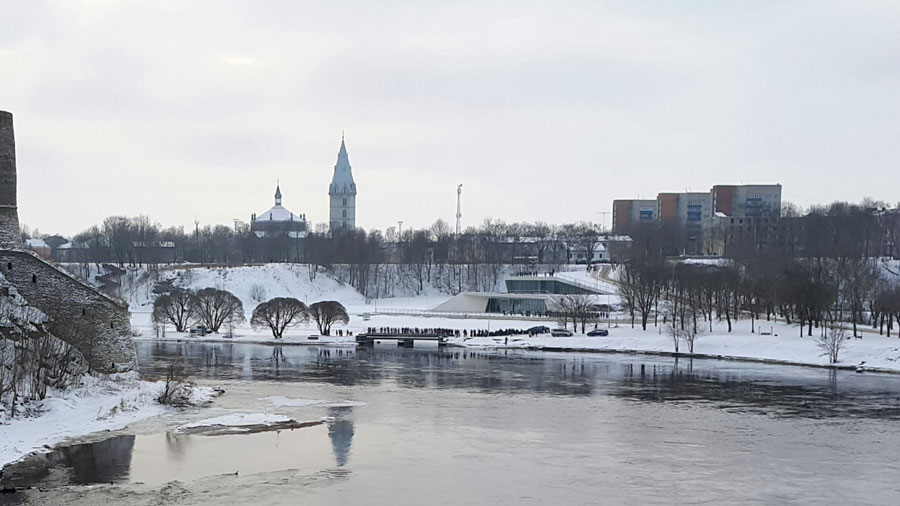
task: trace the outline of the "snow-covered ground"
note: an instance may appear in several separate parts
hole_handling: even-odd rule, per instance
[[[319,272],[311,279],[307,265],[289,264],[267,264],[261,265],[222,267],[180,267],[159,271],[158,280],[171,280],[174,286],[192,289],[212,287],[227,290],[241,300],[248,315],[259,302],[254,299],[254,289],[262,287],[261,299],[266,300],[276,297],[293,297],[308,304],[323,300],[340,300],[346,305],[365,304],[365,298],[349,285],[340,282],[323,272]],[[128,302],[132,311],[150,311],[155,297],[152,291],[156,281],[146,270],[129,270],[127,275],[123,277],[120,296]]]
[[[817,344],[818,329],[813,329],[813,337],[800,337],[800,329],[795,325],[761,321],[756,321],[756,332],[752,334],[749,320],[734,322],[732,333],[728,333],[726,322],[714,322],[713,331],[707,330],[696,339],[694,352],[697,354],[759,360],[771,360],[818,366],[828,365],[828,361]],[[547,348],[577,351],[608,351],[674,352],[672,338],[662,328],[650,326],[647,331],[642,331],[638,323],[633,329],[627,320],[620,318],[618,323],[602,323],[598,327],[610,329],[607,337],[590,337],[580,334],[567,338],[544,335],[532,337],[525,335],[510,336],[505,342],[504,337],[482,338],[453,338],[449,341],[456,346],[483,348]],[[368,321],[351,311],[351,324],[332,328],[352,331],[355,335],[372,327],[446,328],[469,331],[476,330],[521,329],[542,325],[553,328],[558,325],[552,320],[521,320],[483,317],[457,318],[386,314],[372,314]],[[862,363],[866,367],[900,372],[900,338],[877,335],[869,329],[863,329],[863,339],[847,339],[839,358],[839,366],[856,366]],[[308,336],[317,334],[314,324],[308,323],[288,330],[283,339],[276,341],[267,330],[255,331],[245,324],[236,329],[234,339],[226,339],[220,335],[211,335],[200,338],[194,338],[168,330],[166,340],[218,341],[295,345],[313,345],[318,344],[354,346],[354,337],[323,336],[309,341]],[[143,331],[143,339],[153,339],[148,315],[136,314],[133,318],[133,325]],[[687,345],[681,342],[680,353],[687,353]],[[772,334],[760,336],[760,331]]]
[[[713,332],[707,330],[695,340],[694,354],[746,359],[779,361],[807,365],[826,366],[830,363],[817,344],[818,329],[813,329],[814,337],[801,337],[798,326],[769,322],[757,322],[756,333],[750,333],[750,321],[740,321],[735,324],[732,332],[728,333],[724,323],[714,323]],[[503,337],[458,339],[454,338],[452,342],[469,347],[500,348],[547,348],[577,351],[660,352],[674,352],[673,340],[663,329],[651,327],[645,332],[638,326],[633,330],[629,324],[620,323],[618,327],[609,328],[609,337],[589,337],[581,334],[572,337],[526,336],[512,336],[505,345]],[[900,339],[895,336],[890,338],[866,331],[863,338],[846,340],[839,357],[838,366],[856,366],[862,364],[867,368],[900,372]],[[681,342],[679,352],[687,353],[687,345]],[[760,331],[773,334],[760,335]],[[608,328],[605,323],[599,328]]]
[[[243,300],[248,317],[257,303],[250,297],[254,285],[264,285],[267,297],[290,296],[309,302],[326,299],[339,301],[347,307],[351,320],[348,326],[336,325],[333,330],[351,331],[354,335],[373,327],[445,328],[463,330],[525,329],[537,325],[556,326],[556,321],[511,319],[485,315],[471,315],[467,318],[452,318],[444,316],[429,316],[425,310],[445,301],[450,296],[433,291],[417,296],[367,301],[353,289],[321,273],[311,281],[306,267],[281,264],[230,268],[194,268],[177,274],[176,284],[192,288],[215,286],[230,290]],[[762,360],[773,360],[811,365],[827,365],[828,361],[817,344],[815,337],[800,337],[799,328],[781,323],[758,322],[757,333],[750,333],[750,321],[735,322],[733,333],[728,333],[725,322],[715,322],[713,331],[708,330],[696,341],[695,354]],[[454,345],[469,347],[549,348],[579,351],[613,351],[674,352],[672,339],[658,328],[652,327],[646,331],[633,328],[621,316],[617,327],[611,328],[609,337],[589,337],[582,335],[566,338],[514,336],[504,342],[504,338],[487,338],[451,339]],[[866,332],[864,338],[847,340],[838,365],[855,366],[862,363],[868,367],[900,372],[900,340]],[[353,346],[353,337],[323,336],[313,340],[309,336],[318,334],[314,324],[306,323],[287,330],[283,339],[276,341],[266,329],[255,331],[245,322],[236,328],[232,342],[248,342],[272,344],[319,344]],[[601,265],[589,272],[583,266],[573,266],[557,275],[596,286],[615,292],[616,273],[611,265]],[[152,295],[149,291],[150,283],[144,282],[146,294],[132,296],[132,324],[141,334],[140,339],[157,339],[150,321]],[[171,340],[221,341],[226,339],[221,334],[197,338],[175,333],[170,325],[165,338]],[[616,295],[598,297],[601,302],[618,303]],[[683,343],[680,350],[684,354],[688,349]],[[773,335],[759,335],[760,329]]]
[[[22,416],[0,423],[0,468],[33,452],[47,449],[67,439],[101,431],[116,430],[137,421],[161,415],[171,409],[158,403],[157,398],[164,386],[163,382],[141,381],[134,372],[104,378],[85,376],[81,385],[64,391],[50,391],[46,399],[32,403],[28,407],[30,416]],[[198,387],[193,389],[192,402],[201,404],[211,399],[214,394],[213,389]]]

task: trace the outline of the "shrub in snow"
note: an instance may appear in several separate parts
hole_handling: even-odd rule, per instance
[[[846,341],[846,331],[839,325],[830,328],[821,336],[817,340],[817,346],[823,351],[821,355],[829,357],[829,363],[834,364],[838,362],[840,353]]]
[[[256,283],[252,285],[250,289],[250,295],[251,299],[257,302],[261,303],[265,301],[267,296],[267,293],[264,285]]]
[[[183,364],[177,363],[173,363],[168,366],[166,375],[162,390],[157,400],[160,404],[178,407],[184,407],[192,405],[193,384],[188,381],[188,376],[184,369]]]

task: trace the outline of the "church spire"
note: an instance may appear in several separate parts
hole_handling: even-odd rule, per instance
[[[356,194],[356,188],[352,173],[352,169],[350,164],[343,134],[342,139],[338,155],[337,162],[334,168],[334,175],[329,190],[329,194]]]
[[[278,206],[282,205],[282,195],[280,189],[280,184],[281,183],[277,182],[276,191],[274,196],[275,198],[275,205]]]

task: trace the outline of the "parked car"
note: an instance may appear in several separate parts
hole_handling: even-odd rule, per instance
[[[567,329],[561,328],[556,328],[558,329],[553,329],[551,332],[551,336],[554,337],[571,337],[574,335],[573,332]]]
[[[526,330],[525,332],[530,335],[544,334],[552,332],[550,328],[546,326],[535,326]]]
[[[199,326],[190,329],[190,336],[194,337],[195,336],[204,336],[210,333],[209,329],[203,326]]]
[[[598,328],[592,330],[587,333],[587,336],[595,337],[598,336],[604,337],[609,335],[608,329],[604,329]]]

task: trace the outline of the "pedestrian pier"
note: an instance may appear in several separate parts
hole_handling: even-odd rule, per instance
[[[356,340],[357,346],[372,346],[381,341],[396,341],[399,347],[412,348],[415,341],[422,341],[436,343],[440,346],[446,345],[446,336],[432,333],[409,334],[407,333],[387,333],[371,332],[356,335]]]

